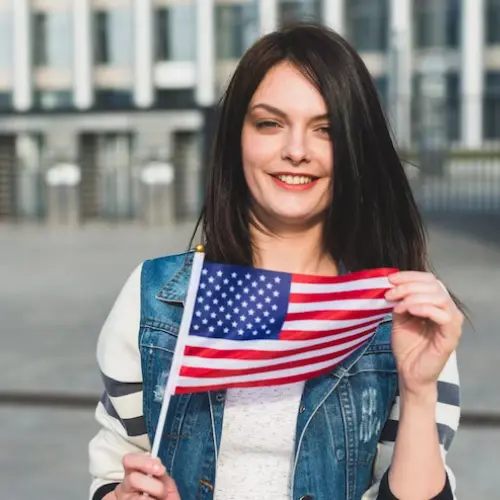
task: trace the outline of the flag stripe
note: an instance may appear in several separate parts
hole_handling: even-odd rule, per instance
[[[307,341],[308,345],[312,343],[316,343],[328,341],[331,338],[341,339],[346,337],[345,333],[351,332],[364,331],[372,326],[378,326],[381,322],[379,317],[377,319],[362,323],[355,328],[352,326],[345,328],[336,329],[328,331],[316,332],[312,331],[288,330],[281,333],[280,338],[283,340],[296,341],[294,342],[303,341]]]
[[[365,310],[320,310],[288,313],[285,319],[286,322],[306,320],[316,321],[323,320],[334,321],[332,320],[363,319],[373,317],[381,314],[385,315],[391,312],[392,307],[386,307],[384,308]]]
[[[346,275],[329,277],[298,274],[292,274],[292,281],[296,283],[314,283],[318,284],[331,283],[337,283],[342,284],[348,282],[355,282],[364,279],[383,277],[387,283],[386,277],[391,274],[397,272],[397,269],[391,268],[376,268],[378,269],[373,269],[354,272]]]
[[[180,371],[180,376],[203,378],[220,378],[247,375],[260,375],[270,372],[275,372],[281,370],[290,370],[302,367],[307,367],[314,363],[329,362],[333,364],[335,360],[344,355],[352,352],[372,335],[368,335],[356,341],[344,346],[344,348],[335,350],[319,356],[274,364],[268,363],[261,366],[245,368],[231,369],[223,367],[225,362],[220,363],[221,368],[213,368],[207,367],[203,368],[190,366],[185,362]]]
[[[364,332],[377,325],[381,322],[379,320],[361,324],[355,327],[333,330],[324,333],[330,334],[317,339],[305,339],[299,338],[299,334],[310,333],[308,332],[296,332],[290,331],[291,337],[288,341],[278,340],[257,340],[249,342],[236,340],[222,339],[216,339],[208,337],[196,336],[190,336],[186,348],[190,354],[196,355],[196,349],[201,348],[207,353],[220,351],[223,358],[225,351],[234,351],[242,356],[245,351],[259,353],[265,357],[267,352],[270,358],[288,355],[292,352],[300,349],[322,345],[327,342],[335,340],[342,340],[358,333]]]
[[[244,357],[240,358],[234,350],[230,356],[224,351],[225,357],[216,356],[208,356],[201,350],[197,356],[190,356],[186,354],[184,360],[184,364],[191,367],[204,367],[211,368],[218,367],[236,369],[248,367],[276,366],[282,363],[296,360],[307,359],[312,359],[324,354],[330,354],[341,351],[342,349],[356,345],[361,339],[366,340],[376,331],[373,327],[370,331],[357,334],[347,339],[339,341],[337,340],[331,342],[326,345],[315,346],[308,348],[277,358],[269,358],[269,354],[267,351],[265,357],[261,358],[257,352],[252,358],[248,355],[255,354],[248,351],[243,351]]]
[[[360,318],[353,320],[317,320],[313,321],[309,320],[285,321],[282,328],[282,334],[286,331],[301,331],[308,332],[315,335],[338,329],[361,325],[369,321],[373,321],[377,319],[381,320],[387,316],[387,314],[380,314],[369,318]]]
[[[386,278],[374,278],[370,279],[362,279],[355,281],[348,281],[341,283],[299,283],[292,281],[290,288],[290,294],[314,294],[335,293],[353,291],[361,291],[384,288],[388,289],[392,287]]]
[[[276,382],[281,383],[288,383],[283,380],[298,381],[305,380],[317,374],[327,372],[354,352],[350,349],[349,352],[335,359],[312,365],[311,364],[291,370],[283,370],[264,373],[260,373],[256,375],[244,375],[232,377],[212,378],[197,378],[181,376],[180,375],[178,385],[189,389],[189,392],[194,392],[192,388],[204,388],[200,390],[215,390],[214,387],[245,387],[247,383],[251,383],[253,387],[268,385],[275,385]]]
[[[289,302],[292,304],[295,303],[307,302],[313,300],[326,302],[335,301],[343,301],[356,300],[360,299],[360,295],[359,290],[348,290],[350,291],[345,291],[326,293],[317,293],[313,294],[309,293],[291,293]],[[375,288],[363,291],[363,299],[370,299],[383,298],[388,289],[386,288]],[[371,303],[371,300],[366,301]]]

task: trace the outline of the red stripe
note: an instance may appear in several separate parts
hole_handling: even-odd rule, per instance
[[[331,353],[311,358],[287,362],[269,366],[256,367],[240,369],[228,369],[206,368],[185,366],[181,366],[180,373],[181,376],[196,378],[217,378],[258,374],[273,372],[275,371],[291,369],[299,367],[306,366],[331,360],[348,353],[353,352],[364,342],[359,342],[353,346]]]
[[[340,362],[326,368],[309,373],[267,380],[261,380],[245,382],[239,382],[224,384],[215,384],[207,386],[201,386],[189,387],[177,386],[175,390],[175,394],[185,394],[202,392],[215,391],[234,388],[246,388],[270,386],[274,386],[294,383],[299,382],[325,374],[330,372],[332,369],[340,364]]]
[[[355,329],[371,326],[378,326],[382,321],[378,319],[373,321],[373,320],[352,326],[337,329],[322,331],[314,331],[292,330],[282,330],[280,334],[280,340],[293,341],[313,340],[328,337],[336,334],[345,333]]]
[[[384,298],[388,288],[380,288],[376,289],[356,290],[349,291],[325,293],[291,293],[289,299],[289,303],[305,303],[340,300],[351,300]]]
[[[393,309],[392,307],[383,308],[370,310],[344,310],[310,311],[291,313],[287,313],[284,322],[304,320],[350,320],[368,318],[379,315],[390,313]]]
[[[366,331],[354,334],[347,337],[334,339],[330,341],[315,345],[310,345],[300,348],[283,351],[244,350],[236,349],[226,350],[200,347],[190,346],[185,346],[184,355],[212,359],[236,359],[245,360],[243,359],[254,360],[279,359],[280,358],[335,346],[358,339],[369,333],[368,328]],[[376,324],[370,323],[374,326]]]
[[[376,268],[378,269],[373,269],[354,272],[346,275],[340,276],[324,277],[326,276],[317,276],[298,274],[292,274],[292,283],[328,284],[344,283],[362,279],[386,277],[397,272],[399,270],[392,268]]]

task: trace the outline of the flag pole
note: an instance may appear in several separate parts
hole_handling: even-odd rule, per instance
[[[170,399],[174,392],[178,380],[187,338],[188,337],[194,311],[195,303],[204,261],[204,249],[203,245],[197,245],[195,249],[189,283],[181,322],[178,337],[172,362],[164,393],[162,404],[156,429],[151,454],[152,457],[158,457],[158,454],[167,414]]]

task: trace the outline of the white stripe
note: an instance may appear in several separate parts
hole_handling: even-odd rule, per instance
[[[444,382],[452,383],[453,384],[459,385],[459,376],[456,352],[453,352],[447,362],[445,366],[439,376],[438,380]]]
[[[207,358],[196,356],[184,356],[183,365],[193,367],[219,369],[239,369],[254,368],[277,365],[282,363],[309,359],[328,354],[331,354],[354,346],[370,338],[373,333],[363,336],[363,337],[330,347],[308,352],[293,355],[280,358],[262,360],[242,359],[220,358]]]
[[[218,385],[247,382],[263,381],[278,378],[282,378],[302,375],[324,369],[326,369],[340,362],[351,354],[351,352],[324,362],[299,367],[291,369],[277,370],[270,372],[261,372],[254,374],[229,377],[201,378],[188,377],[180,376],[178,382],[178,387],[192,387]]]
[[[113,405],[113,406],[122,419],[129,419],[136,418],[142,416],[143,393],[141,390],[140,392],[118,397],[114,397],[108,396]]]
[[[290,293],[295,294],[305,294],[328,293],[350,291],[355,291],[384,288],[392,288],[393,286],[386,277],[380,277],[376,278],[367,278],[354,281],[339,283],[322,284],[316,283],[295,283],[292,281]]]
[[[384,299],[350,299],[345,300],[333,300],[322,302],[289,303],[288,313],[292,313],[325,310],[368,310],[385,309],[393,306],[393,304]]]
[[[436,423],[446,425],[450,427],[455,430],[457,430],[460,417],[460,408],[456,406],[438,402],[436,406]],[[399,421],[400,417],[400,397],[398,396],[395,401],[390,414],[389,419]]]
[[[364,318],[351,320],[299,320],[285,321],[282,328],[282,331],[325,331],[350,327],[365,323],[369,321],[375,321],[383,318],[387,315],[384,313]]]
[[[347,332],[339,333],[334,332],[330,335],[326,337],[316,339],[296,341],[292,340],[258,340],[244,341],[220,339],[203,337],[194,335],[190,335],[188,339],[188,345],[194,347],[223,350],[251,350],[274,351],[285,351],[313,345],[319,345],[337,339],[341,339],[373,329],[373,325],[364,326],[353,329]]]

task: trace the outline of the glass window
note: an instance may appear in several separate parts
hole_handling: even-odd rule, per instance
[[[386,51],[388,46],[389,16],[389,4],[388,0],[349,0],[346,5],[346,14],[348,30],[348,36],[352,44],[360,51]]]
[[[487,0],[486,7],[486,39],[488,44],[500,44],[500,0]]]
[[[246,50],[259,36],[259,30],[258,7],[256,2],[252,1],[244,4],[224,4],[216,6],[216,51],[218,59],[237,59],[241,57]]]
[[[321,21],[322,15],[322,0],[281,0],[279,3],[279,21],[281,25],[298,21]]]
[[[96,64],[118,66],[128,66],[132,64],[133,50],[133,43],[132,12],[127,7],[107,10],[95,11],[94,16],[94,55]]]
[[[420,0],[414,3],[415,35],[415,45],[420,48],[441,47],[458,48],[460,43],[460,28],[461,6],[460,0]]]
[[[484,135],[485,139],[500,139],[500,72],[488,72],[485,76],[484,109],[483,115]]]
[[[45,110],[68,109],[73,108],[73,93],[69,90],[53,91],[43,90],[39,90],[34,92],[34,108]]]
[[[73,28],[71,11],[58,11],[36,12],[33,15],[33,50],[34,64],[37,66],[44,66],[58,68],[71,68],[73,57]]]
[[[13,106],[13,97],[11,92],[2,91],[1,93],[0,91],[0,111],[7,111],[12,110]]]
[[[155,39],[156,61],[194,61],[196,54],[196,27],[195,23],[196,9],[194,3],[188,3],[176,4],[157,9],[155,13]]]
[[[95,93],[95,106],[99,109],[127,109],[132,107],[132,92],[128,90],[110,89],[98,89]]]
[[[452,72],[454,73],[446,73],[446,100],[447,122],[446,124],[447,128],[448,139],[454,141],[460,139],[461,108],[460,83],[460,74]]]
[[[0,69],[4,70],[7,69],[12,69],[13,65],[13,16],[11,11],[5,10],[0,10]]]

